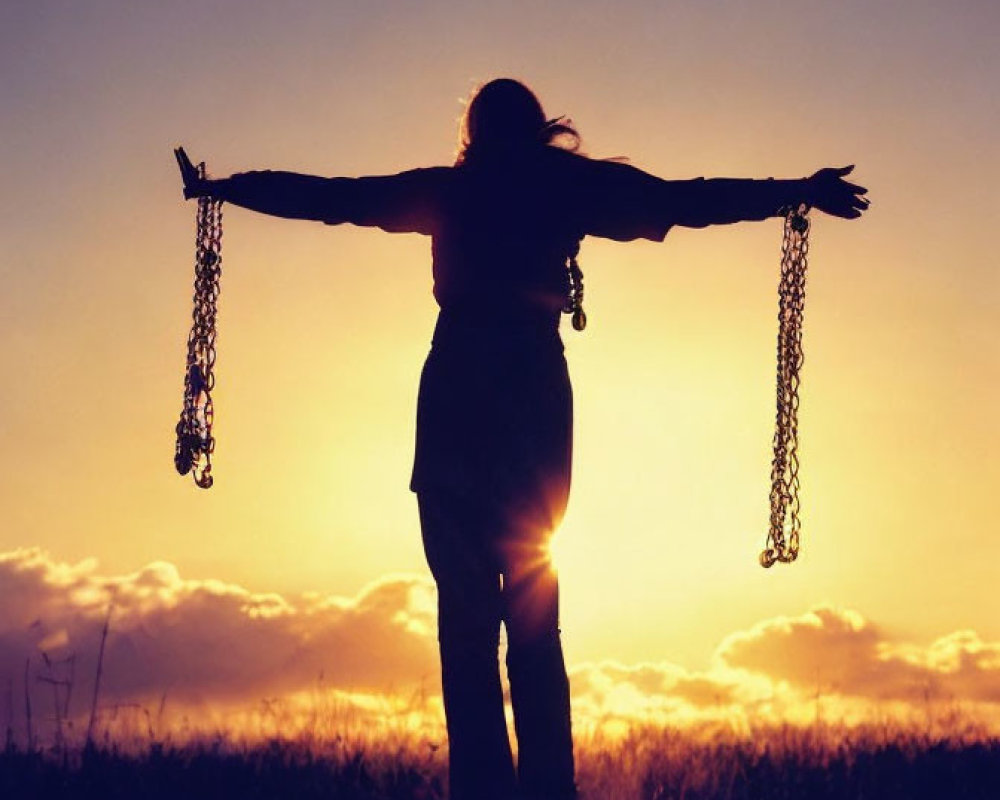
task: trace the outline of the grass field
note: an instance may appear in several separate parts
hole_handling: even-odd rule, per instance
[[[911,798],[915,800],[1000,799],[1000,739],[960,735],[945,738],[875,726],[837,729],[774,726],[743,734],[644,727],[612,739],[593,736],[577,744],[578,782],[583,800],[773,800],[855,798]],[[333,737],[237,741],[227,736],[198,736],[186,742],[106,740],[91,748],[65,746],[29,751],[10,742],[0,756],[0,798],[186,799],[343,798],[371,800],[426,800],[446,797],[446,749],[417,735],[379,739]]]

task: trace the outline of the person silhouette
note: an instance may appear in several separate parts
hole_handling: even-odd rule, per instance
[[[431,236],[433,293],[440,310],[419,386],[414,464],[410,489],[416,491],[424,550],[438,590],[438,622],[443,694],[449,743],[449,789],[452,800],[487,800],[516,797],[555,800],[576,797],[569,688],[560,639],[557,577],[547,545],[567,506],[571,481],[573,398],[559,330],[560,313],[576,305],[569,299],[580,280],[569,270],[584,236],[662,241],[672,226],[701,227],[774,217],[801,203],[837,217],[855,219],[868,207],[864,188],[844,180],[854,167],[820,169],[809,178],[790,180],[707,179],[663,180],[618,160],[594,160],[578,152],[580,136],[567,119],[548,119],[536,95],[521,82],[502,77],[480,86],[465,107],[456,163],[383,176],[326,178],[278,171],[247,172],[216,180],[202,178],[182,149],[177,150],[186,199],[207,196],[277,217],[377,227],[390,232],[414,232]],[[507,669],[518,754],[516,770],[508,736],[498,658],[501,623],[507,633]]]

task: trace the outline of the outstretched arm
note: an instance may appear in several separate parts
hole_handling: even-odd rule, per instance
[[[698,179],[690,181],[664,181],[662,191],[666,214],[677,225],[700,228],[708,225],[760,220],[781,214],[783,210],[803,203],[831,215],[849,219],[858,218],[869,204],[864,195],[868,190],[843,179],[854,169],[849,167],[821,169],[808,178],[794,180]]]
[[[781,214],[783,210],[804,203],[822,212],[849,219],[858,218],[868,206],[865,188],[848,182],[844,178],[854,167],[821,169],[808,178],[789,180],[710,179],[678,180],[663,180],[627,164],[604,161],[585,161],[586,166],[576,197],[581,206],[585,233],[624,241],[640,238],[662,241],[669,229],[676,225],[698,228],[721,224],[767,219]]]
[[[443,168],[413,170],[396,175],[358,178],[327,178],[282,171],[258,171],[242,173],[223,179],[202,179],[182,148],[174,150],[184,182],[184,198],[209,196],[261,213],[286,218],[320,221],[330,224],[348,223],[377,226],[389,231],[431,233],[436,219],[436,199]]]

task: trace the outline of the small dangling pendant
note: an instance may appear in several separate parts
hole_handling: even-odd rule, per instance
[[[207,466],[201,473],[202,474],[194,476],[194,481],[199,488],[208,489],[212,487],[214,483],[214,479],[210,472],[210,467]]]
[[[585,313],[581,307],[578,307],[573,311],[571,320],[572,326],[576,331],[581,332],[586,328],[587,322],[587,318]]]

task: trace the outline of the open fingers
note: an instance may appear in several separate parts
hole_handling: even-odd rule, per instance
[[[175,148],[174,154],[183,178],[187,182],[193,171],[193,166],[182,148]]]
[[[199,177],[198,170],[187,155],[183,147],[177,147],[174,152],[183,177],[186,183],[196,181]]]
[[[188,199],[205,196],[207,183],[203,177],[203,172],[193,164],[182,147],[174,148],[174,154],[180,170],[184,187],[184,197]]]
[[[856,219],[869,209],[870,202],[866,195],[868,191],[866,187],[846,181],[844,177],[854,171],[854,164],[841,167],[830,167],[819,170],[809,179],[813,193],[814,205],[819,209],[831,215],[847,219]]]
[[[173,152],[182,176],[185,181],[187,180],[187,171],[185,161],[182,148],[175,148]]]
[[[850,218],[857,218],[870,208],[870,202],[868,198],[852,195],[845,207],[842,209],[846,212],[843,216]]]

